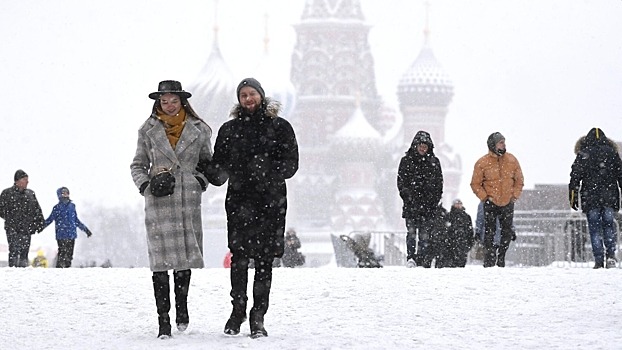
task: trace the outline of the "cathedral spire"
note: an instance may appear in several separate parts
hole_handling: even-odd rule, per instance
[[[214,23],[213,30],[214,34],[213,45],[214,47],[218,47],[218,34],[219,30],[218,19],[218,0],[214,0]]]
[[[269,33],[269,16],[267,12],[264,15],[264,53],[267,54],[268,54],[269,50],[269,40],[270,42]]]
[[[430,5],[429,1],[425,1],[425,26],[423,31],[424,37],[424,43],[425,45],[429,45],[429,38],[430,34],[429,19]]]

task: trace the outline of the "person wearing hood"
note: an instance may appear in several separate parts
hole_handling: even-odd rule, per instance
[[[620,189],[622,185],[622,161],[618,152],[618,148],[615,142],[611,141],[600,128],[592,128],[586,136],[577,141],[575,148],[576,157],[571,168],[569,187],[569,200],[571,208],[576,211],[581,207],[583,213],[587,215],[587,219],[593,254],[595,261],[594,269],[606,267],[611,268],[617,265],[615,254],[617,240],[614,223],[614,214],[620,210]]]
[[[398,170],[397,183],[398,190],[403,202],[402,216],[405,220],[407,231],[407,267],[423,266],[427,268],[431,267],[433,256],[430,240],[435,222],[435,214],[443,192],[443,177],[441,163],[434,153],[434,146],[430,134],[425,131],[418,131],[414,137],[410,147],[400,161]]]
[[[301,248],[301,242],[296,232],[292,227],[286,231],[285,238],[285,245],[284,254],[282,258],[282,263],[284,267],[293,267],[300,266],[304,265],[305,261],[305,257],[302,253],[297,250]]]
[[[77,228],[86,233],[87,237],[91,237],[92,233],[79,219],[77,213],[75,204],[71,201],[68,187],[60,187],[56,192],[59,202],[53,208],[51,213],[44,223],[44,228],[55,222],[55,226],[56,238],[58,246],[58,253],[56,261],[56,268],[67,268],[71,267],[73,257],[75,242],[77,238]]]
[[[524,177],[519,163],[515,156],[506,151],[505,137],[500,132],[494,132],[488,137],[487,144],[489,152],[478,160],[475,164],[470,186],[476,196],[483,202],[484,212],[484,267],[490,267],[494,266],[505,267],[505,255],[509,247],[510,242],[517,238],[513,227],[514,204],[520,197],[524,184]],[[498,248],[493,244],[497,219],[501,229],[501,235]]]
[[[211,162],[204,163],[200,167],[211,183],[220,186],[228,180],[225,208],[227,216],[228,246],[232,254],[230,275],[231,283],[232,313],[225,326],[224,333],[230,335],[239,334],[241,325],[246,319],[248,270],[250,258],[254,260],[255,268],[253,287],[253,303],[249,317],[251,338],[268,336],[264,326],[264,317],[268,309],[272,277],[273,259],[282,257],[284,253],[285,220],[287,207],[286,179],[290,179],[298,171],[299,159],[298,146],[293,128],[287,120],[279,117],[280,103],[266,96],[260,82],[252,77],[241,80],[236,90],[238,102],[233,108],[230,114],[231,119],[223,124],[219,129],[214,148],[214,155]]]
[[[448,257],[446,267],[465,267],[468,259],[468,254],[475,241],[473,225],[471,217],[466,211],[461,200],[459,199],[455,199],[447,217],[448,225],[448,238],[446,256]]]
[[[202,194],[207,190],[207,179],[196,169],[199,162],[210,160],[212,156],[211,137],[211,128],[197,114],[188,101],[192,94],[183,90],[180,82],[172,80],[163,80],[158,85],[158,90],[147,95],[154,101],[150,115],[138,130],[138,141],[135,155],[130,166],[132,178],[145,202],[145,221],[148,253],[159,325],[158,338],[164,339],[172,337],[169,313],[171,308],[169,270],[173,270],[176,317],[177,331],[184,332],[189,324],[187,301],[191,277],[191,269],[204,267],[201,207]]]
[[[30,249],[31,241],[31,235],[42,231],[44,226],[44,219],[40,205],[35,195],[35,192],[27,188],[29,181],[29,177],[23,170],[19,169],[14,173],[14,185],[2,191],[0,195],[0,216],[4,221],[4,226],[6,233],[9,252],[8,253],[8,267],[25,267],[29,266],[28,254]]]

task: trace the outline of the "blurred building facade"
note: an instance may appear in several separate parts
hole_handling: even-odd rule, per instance
[[[402,202],[396,186],[398,164],[418,130],[426,130],[432,135],[436,154],[442,162],[445,183],[443,201],[446,206],[457,196],[462,173],[460,156],[454,153],[445,139],[445,122],[453,94],[453,83],[433,54],[428,24],[424,30],[425,42],[418,55],[402,76],[396,87],[399,106],[389,106],[377,92],[374,59],[367,37],[372,26],[367,24],[359,1],[307,0],[299,21],[295,26],[296,44],[291,56],[291,69],[288,76],[272,64],[266,32],[265,52],[256,76],[262,83],[267,93],[284,103],[284,117],[290,120],[296,131],[300,149],[300,170],[288,184],[288,225],[295,225],[303,242],[331,242],[328,233],[342,234],[354,231],[405,231],[401,212]],[[189,89],[193,95],[193,106],[212,126],[219,126],[226,120],[229,110],[235,102],[235,86],[237,82],[219,51],[215,25],[215,41],[205,66]],[[213,189],[204,206],[204,226],[225,228],[224,203],[224,188]]]

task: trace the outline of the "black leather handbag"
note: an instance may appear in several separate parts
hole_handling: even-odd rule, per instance
[[[175,177],[169,170],[160,172],[153,177],[150,181],[150,190],[153,196],[158,197],[162,197],[170,195],[174,193],[175,181]]]

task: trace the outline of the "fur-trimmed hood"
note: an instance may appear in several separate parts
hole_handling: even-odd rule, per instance
[[[577,154],[581,151],[590,146],[586,140],[586,136],[582,136],[576,141],[574,149],[574,153]],[[611,147],[618,153],[620,153],[620,150],[618,144],[612,140],[608,138],[607,137],[604,141],[604,142]]]
[[[280,102],[273,99],[267,96],[259,108],[265,111],[265,115],[270,118],[276,118],[280,112],[282,106]],[[232,119],[239,118],[242,114],[242,108],[241,104],[237,103],[233,107],[230,112],[230,118]]]

